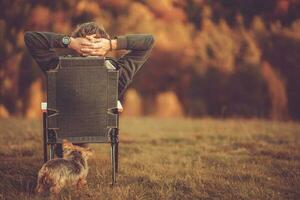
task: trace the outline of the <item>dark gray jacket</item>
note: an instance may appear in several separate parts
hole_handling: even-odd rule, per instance
[[[144,34],[135,34],[131,35],[120,36],[116,37],[117,41],[117,49],[122,50],[128,50],[130,51],[118,59],[114,59],[110,58],[112,60],[112,64],[118,69],[120,73],[119,84],[119,95],[122,95],[127,87],[132,82],[133,78],[137,72],[147,60],[149,56],[154,43],[154,39],[152,35]],[[59,61],[59,56],[54,49],[57,48],[65,48],[62,42],[62,38],[66,35],[47,32],[35,32],[29,31],[24,34],[24,40],[27,47],[32,56],[44,72],[56,67]]]

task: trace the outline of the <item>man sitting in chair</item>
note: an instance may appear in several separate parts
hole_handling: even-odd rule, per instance
[[[106,58],[115,68],[119,70],[119,80],[118,91],[119,97],[123,94],[125,90],[132,81],[135,75],[149,57],[154,41],[153,35],[143,34],[136,34],[114,37],[116,38],[111,39],[102,26],[94,22],[80,24],[70,36],[66,35],[47,32],[35,32],[29,31],[25,33],[24,37],[25,43],[31,54],[42,70],[44,72],[57,67],[59,60],[59,55],[55,52],[54,48],[68,48],[74,51],[74,56],[105,56],[109,51],[118,50],[128,50],[130,51],[118,59],[110,58]],[[61,151],[56,152],[60,155],[61,157]]]

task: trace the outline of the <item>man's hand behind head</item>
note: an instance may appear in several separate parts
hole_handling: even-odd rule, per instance
[[[86,54],[94,56],[103,56],[105,55],[110,51],[117,49],[117,40],[115,39],[112,40],[104,38],[97,38],[95,34],[93,35],[86,36],[86,37],[92,44],[91,46],[87,46],[81,50]]]
[[[86,38],[80,37],[76,38],[72,38],[71,36],[71,41],[68,47],[74,50],[81,55],[82,55],[85,53],[80,50],[83,48],[92,46],[92,42]]]
[[[81,55],[84,56],[103,56],[107,54],[110,50],[116,49],[117,41],[115,40],[111,40],[104,38],[97,38],[95,34],[93,35],[89,35],[84,38],[80,37],[81,38],[71,38],[71,42],[69,46],[69,47],[73,49]]]
[[[97,38],[96,35],[90,35],[85,37],[90,41],[91,45],[87,45],[80,50],[82,51],[84,56],[103,56],[107,54],[111,49],[111,47],[110,40],[103,38]]]

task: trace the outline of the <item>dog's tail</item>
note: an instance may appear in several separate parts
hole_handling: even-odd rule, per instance
[[[41,193],[45,192],[46,189],[49,188],[50,184],[51,186],[51,180],[49,178],[49,174],[46,172],[45,172],[41,175],[39,175],[38,180],[38,182],[35,190],[36,190],[37,193]]]

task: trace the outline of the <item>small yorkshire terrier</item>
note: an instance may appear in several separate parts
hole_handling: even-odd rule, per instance
[[[63,140],[63,150],[64,154],[63,158],[59,158],[50,160],[45,163],[40,170],[38,174],[38,178],[36,190],[39,193],[49,192],[57,194],[66,186],[77,186],[77,190],[86,184],[86,179],[88,172],[88,166],[87,162],[88,158],[92,155],[92,150],[88,148],[81,147],[74,145],[67,140]]]

